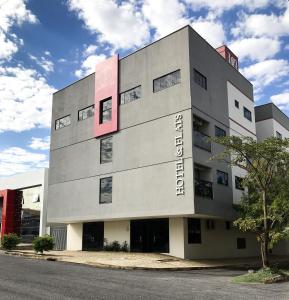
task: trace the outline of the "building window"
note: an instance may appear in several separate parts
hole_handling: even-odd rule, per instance
[[[180,83],[181,77],[180,70],[178,70],[173,72],[159,78],[153,80],[153,91],[154,93],[170,87]]]
[[[99,203],[102,204],[107,203],[111,203],[112,201],[112,177],[108,177],[100,179],[100,196]]]
[[[282,139],[282,134],[277,131],[276,132],[276,137],[280,139]]]
[[[231,222],[230,221],[226,221],[225,224],[226,230],[230,230],[231,228]]]
[[[101,101],[100,106],[100,124],[105,123],[109,121],[111,121],[112,115],[112,100],[113,99],[109,98],[108,99]]]
[[[94,114],[94,105],[92,105],[88,107],[78,111],[78,121],[81,121],[93,116]]]
[[[244,190],[243,183],[243,178],[236,176],[235,177],[235,188],[240,190]]]
[[[200,219],[188,218],[188,243],[191,244],[197,244],[201,243],[201,223]]]
[[[55,121],[55,130],[58,130],[65,127],[69,126],[71,123],[71,115],[67,115],[69,116],[66,116]]]
[[[239,109],[239,101],[235,100],[235,107]]]
[[[198,71],[195,68],[194,71],[194,81],[203,88],[207,90],[207,78]]]
[[[215,126],[215,136],[218,137],[225,137],[226,135],[226,131],[222,129],[217,126]]]
[[[217,171],[217,183],[223,185],[228,186],[228,173],[218,170]]]
[[[237,249],[246,249],[246,239],[244,238],[237,238]]]
[[[250,121],[252,121],[252,114],[250,110],[248,110],[245,106],[243,111],[244,113],[244,117]]]
[[[207,230],[214,230],[215,228],[215,221],[213,220],[208,219],[210,220],[206,220],[206,226]]]
[[[100,162],[101,164],[105,163],[112,162],[112,137],[106,137],[108,138],[101,139],[100,142]]]
[[[141,86],[139,86],[129,90],[122,93],[121,92],[120,98],[120,102],[121,104],[125,104],[136,100],[141,98]]]

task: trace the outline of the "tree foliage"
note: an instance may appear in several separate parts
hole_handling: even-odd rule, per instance
[[[272,249],[274,245],[281,240],[289,238],[289,144],[289,139],[269,138],[261,142],[259,142],[249,137],[242,137],[231,136],[227,137],[215,138],[213,140],[224,147],[224,151],[211,159],[223,161],[230,165],[241,168],[246,171],[246,175],[243,180],[243,185],[245,191],[240,203],[236,208],[239,213],[239,217],[234,223],[241,231],[252,232],[256,234],[261,246],[262,261],[264,267],[269,266],[268,255],[268,249]]]

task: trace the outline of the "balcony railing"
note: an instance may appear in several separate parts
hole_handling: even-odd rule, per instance
[[[195,179],[195,194],[202,197],[206,197],[212,199],[213,199],[213,183],[208,181]]]
[[[207,151],[211,152],[211,141],[208,139],[211,138],[207,135],[203,133],[196,130],[194,130],[193,133],[193,137],[194,145],[198,147]]]

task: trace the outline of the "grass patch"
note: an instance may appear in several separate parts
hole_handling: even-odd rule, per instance
[[[232,282],[237,283],[273,283],[287,281],[289,280],[289,270],[284,270],[273,268],[268,268],[264,269],[260,269],[260,270],[249,273],[232,278]]]

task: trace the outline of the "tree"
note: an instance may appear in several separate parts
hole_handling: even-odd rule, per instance
[[[236,208],[239,213],[239,218],[233,223],[242,231],[255,233],[260,244],[263,267],[269,267],[269,263],[268,254],[270,249],[281,240],[289,238],[289,144],[289,139],[269,138],[262,142],[258,142],[250,137],[244,137],[228,136],[230,137],[213,138],[213,141],[225,147],[224,151],[211,158],[213,159],[225,162],[230,165],[238,167],[246,171],[246,175],[242,182],[245,191],[240,203]]]

